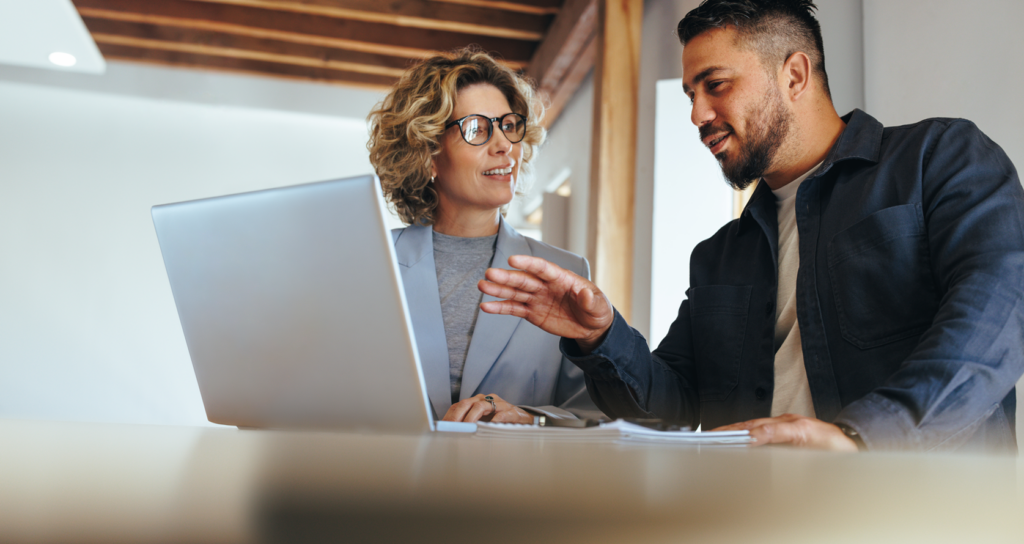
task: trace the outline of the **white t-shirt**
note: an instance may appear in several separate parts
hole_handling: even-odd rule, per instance
[[[772,192],[776,198],[778,223],[778,285],[776,311],[774,375],[774,390],[771,411],[772,417],[788,413],[816,417],[803,358],[800,330],[797,315],[796,285],[799,262],[799,239],[795,212],[796,194],[801,183],[820,167],[820,163],[786,186]]]

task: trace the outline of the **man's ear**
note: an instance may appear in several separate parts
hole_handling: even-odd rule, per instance
[[[804,96],[810,88],[811,72],[811,63],[809,57],[803,52],[797,51],[790,56],[785,62],[782,69],[781,74],[782,83],[785,85],[786,93],[790,100],[794,102],[799,100]]]

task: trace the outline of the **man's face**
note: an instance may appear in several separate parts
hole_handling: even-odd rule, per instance
[[[693,103],[691,120],[699,129],[702,141],[716,157],[728,182],[736,189],[742,190],[771,170],[778,151],[789,133],[791,115],[774,78],[766,72],[756,52],[738,46],[735,39],[738,34],[733,27],[713,29],[690,40],[683,50],[683,76],[684,90]]]

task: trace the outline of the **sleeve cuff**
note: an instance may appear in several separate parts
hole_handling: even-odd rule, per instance
[[[602,342],[589,354],[583,354],[576,341],[572,339],[562,338],[559,345],[563,356],[588,374],[617,373],[612,361],[627,359],[627,355],[631,353],[633,340],[632,330],[616,309],[612,324]]]

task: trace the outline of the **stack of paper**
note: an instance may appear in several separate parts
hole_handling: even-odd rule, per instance
[[[699,445],[704,446],[727,446],[747,444],[752,441],[747,431],[714,431],[704,432],[682,431],[661,431],[619,420],[592,427],[582,428],[552,427],[544,427],[533,425],[478,422],[476,435],[480,437],[495,438],[538,439],[564,441],[622,443],[653,443]]]

